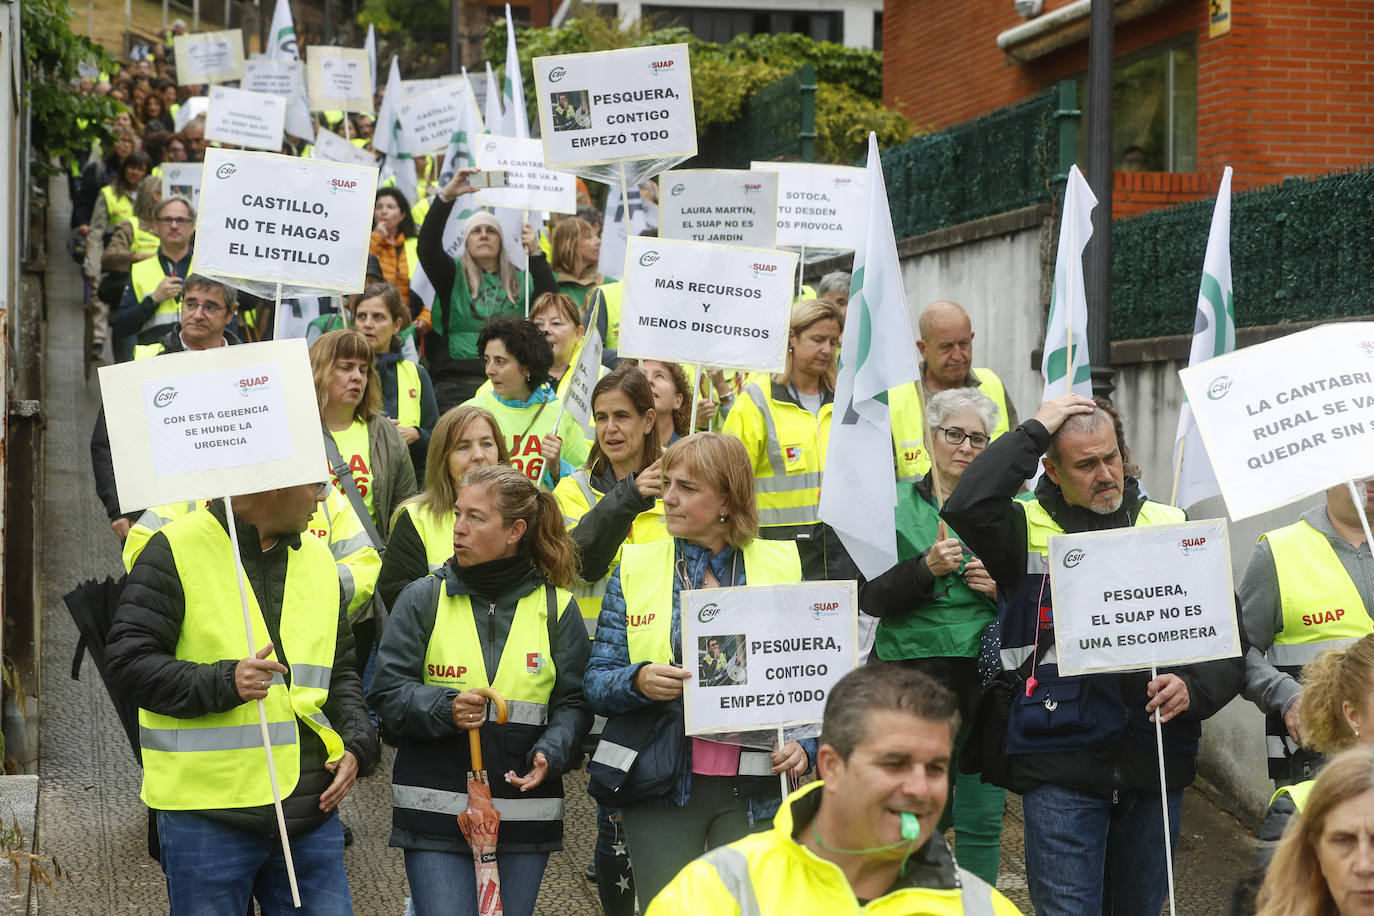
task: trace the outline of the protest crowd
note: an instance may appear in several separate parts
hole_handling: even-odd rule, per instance
[[[414,914],[481,913],[495,879],[505,914],[532,914],[550,852],[563,848],[565,773],[585,766],[596,805],[596,852],[586,867],[606,913],[1018,913],[997,889],[1007,791],[1021,795],[1029,896],[1037,914],[1159,914],[1169,897],[1183,790],[1195,781],[1202,722],[1242,693],[1266,714],[1274,796],[1253,875],[1238,892],[1237,913],[1370,912],[1374,716],[1374,566],[1366,539],[1369,490],[1335,485],[1321,507],[1264,536],[1222,617],[1236,622],[1242,654],[1168,666],[1067,675],[1055,641],[1050,543],[1055,536],[1181,524],[1186,514],[1143,488],[1128,447],[1132,421],[1107,401],[1061,390],[1038,405],[1013,405],[997,370],[980,365],[971,318],[956,301],[922,302],[913,335],[919,377],[884,392],[891,436],[878,450],[896,488],[892,510],[848,489],[833,452],[860,399],[847,358],[861,346],[846,317],[881,312],[859,266],[798,285],[795,258],[775,372],[728,361],[737,333],[720,329],[687,361],[626,349],[646,288],[629,284],[627,250],[660,235],[661,180],[609,187],[577,177],[574,206],[546,214],[478,203],[495,169],[478,168],[464,139],[418,155],[399,154],[401,79],[383,79],[362,110],[311,110],[309,137],[291,129],[299,83],[289,86],[280,156],[381,169],[351,290],[268,291],[197,266],[197,230],[241,214],[199,208],[211,177],[166,179],[236,144],[214,139],[213,86],[180,80],[172,43],[77,88],[123,101],[110,145],[71,165],[73,251],[85,281],[94,361],[121,365],[303,337],[327,462],[313,483],[136,508],[123,503],[111,392],[91,437],[92,476],[128,573],[106,642],[109,685],[136,709],[151,854],[162,863],[172,913],[290,913],[296,885],[306,913],[370,912],[367,888],[349,882],[341,850],[352,838],[336,811],[357,778],[392,782],[392,846],[402,849]],[[821,684],[810,631],[709,629],[694,590],[852,582],[858,614],[850,661],[828,675],[819,727],[783,730],[786,709],[739,727],[687,734],[704,698],[738,688],[749,704],[770,703],[766,679]],[[830,520],[826,500],[849,500],[896,545],[890,565],[872,568]],[[550,99],[553,131],[585,131],[605,98],[576,92]],[[270,732],[282,814],[266,786],[262,735]],[[360,228],[304,216],[323,235]],[[471,814],[484,792],[500,826]],[[488,97],[486,120],[511,117]]]

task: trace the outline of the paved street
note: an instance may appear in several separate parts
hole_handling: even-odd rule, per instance
[[[72,914],[165,913],[166,899],[160,868],[146,855],[145,810],[138,800],[139,773],[101,682],[88,660],[77,682],[68,676],[77,634],[60,597],[82,579],[116,574],[120,567],[116,540],[105,524],[91,481],[88,441],[98,402],[98,382],[82,378],[82,329],[79,278],[62,244],[67,218],[65,185],[57,183],[50,217],[46,373],[43,405],[47,426],[43,527],[42,715],[38,843],[40,852],[58,857],[75,882],[37,895],[42,910]],[[1179,914],[1224,913],[1232,885],[1249,863],[1253,838],[1242,825],[1194,790],[1185,803],[1183,836],[1178,853]],[[407,889],[399,851],[386,847],[390,818],[390,752],[375,774],[360,782],[341,808],[357,839],[345,856],[357,913],[401,916]],[[593,813],[581,770],[567,779],[569,803],[567,850],[553,857],[541,889],[537,912],[570,916],[600,912],[594,892],[581,875],[592,844]],[[1012,797],[1006,820],[1001,888],[1029,913],[1021,856],[1020,804]]]

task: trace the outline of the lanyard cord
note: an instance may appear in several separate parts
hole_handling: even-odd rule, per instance
[[[919,841],[919,837],[915,837],[892,844],[864,849],[851,850],[838,848],[829,846],[822,840],[813,821],[812,828],[813,838],[818,846],[828,852],[843,855],[863,855],[896,849],[906,846],[908,850],[902,861],[899,874],[904,877],[909,860],[916,850],[916,846]]]

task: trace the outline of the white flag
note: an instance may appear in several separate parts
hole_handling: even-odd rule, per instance
[[[271,23],[266,58],[300,61],[300,56],[294,24],[288,0],[277,0]],[[285,132],[296,137],[312,141],[316,133],[315,124],[309,108],[305,78],[299,81],[297,97],[288,102],[284,125]]]
[[[489,60],[485,63],[486,71],[486,86],[484,120],[488,132],[498,133],[503,118],[500,95]]]
[[[470,84],[464,71],[463,77],[469,91],[460,107],[459,126],[451,136],[438,181],[440,187],[445,186],[457,169],[476,165],[472,145],[474,138],[482,132]],[[476,195],[463,195],[455,202],[445,227],[443,239],[445,248],[451,255],[456,253],[462,238],[462,228],[474,209],[469,203],[475,201]],[[435,292],[421,265],[413,265],[410,286],[427,305],[432,305]]]
[[[402,135],[397,110],[403,99],[402,82],[397,57],[393,55],[386,85],[375,125],[372,143],[374,150],[389,156],[402,152],[401,141]]]
[[[1209,234],[1196,313],[1194,334],[1189,361],[1189,367],[1232,351],[1237,346],[1229,243],[1232,169],[1228,166],[1223,173]],[[1174,451],[1174,460],[1178,475],[1172,504],[1187,508],[1209,497],[1221,495],[1220,488],[1200,437],[1191,406],[1185,398],[1181,406]]]
[[[529,138],[529,126],[511,11],[508,3],[505,10],[507,31],[507,53],[500,97],[503,113],[496,133],[504,137]],[[538,212],[498,207],[493,210],[502,228],[505,252],[516,269],[527,269],[528,257],[521,242],[522,225],[528,221],[537,233],[542,226],[542,220]]]
[[[1092,234],[1091,214],[1098,202],[1076,165],[1071,167],[1066,188],[1056,262],[1053,291],[1042,359],[1042,374],[1045,380],[1042,402],[1071,393],[1092,397],[1091,366],[1087,342],[1087,305],[1084,285],[1082,254]]]
[[[625,220],[625,209],[622,200],[619,183],[610,185],[602,226],[602,241],[597,271],[607,277],[623,278],[625,273],[625,261],[628,235],[640,235],[649,226],[647,216],[637,185],[628,189],[629,226],[627,231]]]
[[[587,330],[578,350],[576,359],[567,371],[574,373],[562,398],[567,412],[585,430],[589,430],[595,435],[591,405],[593,388],[599,379],[599,372],[603,351],[603,344],[598,330],[593,323]]]
[[[820,519],[834,528],[860,570],[871,580],[898,563],[894,525],[882,521],[890,518],[897,501],[889,409],[877,396],[918,379],[917,360],[876,136],[870,132],[865,193],[865,215],[860,236],[856,241],[850,300],[840,358],[829,447],[821,492]]]
[[[371,85],[375,88],[377,85],[377,59],[375,29],[373,24],[369,23],[368,29],[365,41],[364,47],[369,59],[371,81]]]

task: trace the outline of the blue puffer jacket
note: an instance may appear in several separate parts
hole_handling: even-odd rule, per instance
[[[593,712],[610,717],[651,704],[634,686],[635,676],[644,663],[631,664],[626,633],[626,607],[620,583],[620,569],[617,565],[610,578],[603,601],[583,687],[585,697]],[[675,557],[685,562],[688,578],[694,588],[703,587],[707,565],[720,585],[747,585],[744,565],[733,548],[727,547],[714,556],[705,548],[675,537]],[[771,818],[781,805],[776,779],[771,777],[739,777],[742,789],[749,793],[750,821]],[[677,788],[662,804],[686,805],[690,797],[692,768],[691,742],[686,742],[679,762]],[[680,602],[681,581],[674,575],[670,640],[676,655],[681,645]],[[817,748],[816,739],[801,739],[800,743],[808,758],[808,769],[814,765]]]

